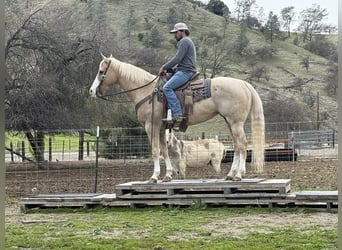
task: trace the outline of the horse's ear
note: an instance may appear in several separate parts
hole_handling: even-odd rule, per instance
[[[113,58],[112,53],[109,58],[112,58],[112,56]]]
[[[101,53],[103,52],[100,52],[102,59],[106,59],[106,57]]]

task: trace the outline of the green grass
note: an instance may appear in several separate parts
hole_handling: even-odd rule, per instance
[[[51,138],[52,142],[52,152],[61,152],[65,151],[72,152],[76,152],[78,151],[79,143],[79,137],[76,133],[74,134],[60,134],[46,135],[44,139],[45,147],[47,151],[49,143],[49,138]],[[16,151],[20,151],[22,142],[24,142],[25,146],[25,148],[29,147],[29,143],[25,134],[21,133],[14,133],[6,132],[5,135],[5,146],[9,148],[10,148],[10,144],[12,141],[13,149]],[[95,140],[94,136],[85,135],[83,140]]]
[[[275,213],[279,214],[296,212],[305,215],[308,211],[300,210],[290,212],[283,209],[261,209],[245,208],[241,209],[223,208],[207,208],[202,205],[189,208],[148,208],[140,209],[118,208],[98,208],[90,210],[82,209],[50,209],[29,211],[29,215],[36,216],[42,220],[42,222],[6,226],[6,249],[28,248],[33,249],[169,249],[294,249],[337,249],[337,228],[328,230],[317,226],[310,226],[301,231],[291,224],[284,227],[276,227],[265,225],[268,233],[256,232],[245,233],[244,236],[238,237],[228,233],[217,233],[217,228],[206,226],[221,222],[228,218],[239,217],[243,220],[248,220],[248,216],[259,213],[266,214]],[[241,230],[250,230],[248,223],[241,224]]]

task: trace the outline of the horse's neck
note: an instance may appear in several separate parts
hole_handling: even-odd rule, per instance
[[[139,82],[140,83],[134,82],[133,82],[129,79],[122,77],[119,80],[119,84],[121,88],[125,91],[129,91],[126,93],[130,100],[135,104],[144,98],[152,93],[155,84],[151,83],[146,86],[145,85],[154,79],[152,78],[148,80],[142,78]],[[129,90],[134,90],[132,91],[131,91]],[[137,89],[135,90],[132,89]]]

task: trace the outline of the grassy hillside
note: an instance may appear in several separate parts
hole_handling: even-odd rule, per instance
[[[128,50],[130,46],[143,48],[143,44],[138,38],[139,34],[145,34],[149,31],[146,24],[155,25],[163,39],[160,49],[158,49],[159,61],[163,62],[175,53],[174,38],[168,31],[174,26],[167,20],[178,15],[177,22],[182,21],[188,24],[193,39],[196,43],[203,37],[208,37],[215,33],[222,34],[222,26],[223,18],[194,5],[186,0],[132,0],[128,1],[118,0],[107,1],[75,0],[62,0],[57,3],[72,9],[74,15],[78,17],[79,25],[84,27],[82,36],[88,36],[97,35],[99,40],[103,38],[110,49],[103,51],[135,65],[134,55],[124,56],[122,52]],[[294,36],[284,41],[275,40],[272,44],[278,51],[272,58],[262,59],[251,56],[246,56],[237,61],[227,56],[224,63],[224,70],[218,75],[239,78],[245,80],[249,78],[249,73],[252,69],[250,65],[254,63],[265,66],[268,70],[269,78],[268,82],[262,78],[258,81],[254,79],[252,83],[256,88],[265,103],[268,95],[273,92],[280,96],[292,97],[301,102],[310,93],[314,95],[318,92],[320,93],[320,112],[327,114],[329,119],[335,120],[337,116],[337,100],[327,95],[325,88],[326,84],[324,80],[330,62],[322,57],[315,55],[293,43]],[[247,36],[249,40],[248,51],[253,52],[255,48],[271,45],[260,32],[253,30],[247,30]],[[209,129],[215,124],[215,128],[226,131],[225,125],[222,119],[218,118],[188,129],[189,134],[193,131],[201,131]],[[238,24],[232,21],[228,25],[224,39],[230,47],[238,37],[240,29]],[[304,57],[309,57],[310,65],[308,71],[299,64]],[[302,79],[306,84],[297,89],[292,87],[297,78]],[[37,6],[50,1],[32,1],[32,6]],[[328,38],[337,43],[337,36],[332,36]],[[170,15],[170,10],[175,10],[175,15]],[[145,68],[150,71],[157,69],[151,68]],[[315,110],[316,104],[310,109]],[[332,121],[332,126],[337,125]],[[267,123],[269,117],[265,117]]]

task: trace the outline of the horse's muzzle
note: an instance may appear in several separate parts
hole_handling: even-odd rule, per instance
[[[94,91],[94,89],[89,89],[89,93],[91,97],[100,97],[101,95],[99,92],[98,88],[97,87]]]

